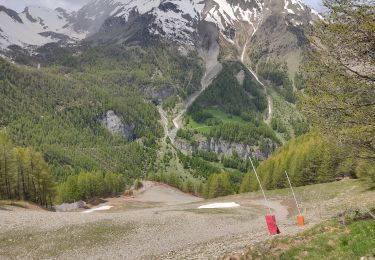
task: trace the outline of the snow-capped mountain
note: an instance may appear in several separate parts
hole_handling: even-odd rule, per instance
[[[4,49],[8,46],[13,44],[25,47],[40,46],[50,42],[64,41],[65,42],[72,42],[81,40],[85,38],[88,32],[86,32],[75,30],[72,26],[72,15],[60,8],[53,10],[37,6],[26,7],[22,13],[18,13],[3,6],[0,6],[0,48]]]
[[[213,23],[218,29],[222,38],[230,43],[237,43],[245,35],[248,37],[252,35],[266,18],[276,12],[282,15],[286,22],[292,26],[300,26],[305,25],[318,18],[317,14],[299,0],[92,0],[78,12],[77,20],[79,25],[86,24],[79,29],[88,30],[90,34],[94,34],[101,28],[100,35],[96,35],[96,38],[100,38],[106,33],[113,33],[108,39],[113,39],[115,33],[119,34],[124,33],[124,29],[129,30],[136,26],[144,32],[146,31],[153,36],[160,36],[176,43],[188,45],[194,45],[196,42],[199,24],[203,22]],[[126,28],[131,24],[131,28]],[[125,37],[129,37],[128,32]]]
[[[233,1],[223,0],[133,0],[94,0],[90,2],[79,11],[80,21],[84,17],[97,17],[98,10],[106,10],[99,12],[99,20],[103,20],[107,14],[112,18],[120,18],[125,23],[130,20],[133,21],[136,16],[141,16],[148,17],[149,23],[146,28],[151,35],[158,35],[174,42],[190,45],[194,44],[199,22],[210,22],[216,25],[224,37],[228,40],[233,40],[236,31],[235,27],[237,22],[246,22],[254,28],[260,19],[264,4],[263,0],[237,0]],[[114,24],[106,24],[104,25],[111,28]],[[89,30],[94,27],[84,27]],[[115,19],[117,24],[119,19]]]
[[[196,44],[199,24],[203,22],[213,23],[217,28],[222,39],[232,44],[243,45],[248,37],[255,33],[263,21],[274,12],[278,12],[290,26],[301,26],[319,17],[312,10],[298,0],[93,0],[76,12],[70,13],[60,8],[53,10],[41,7],[33,6],[27,7],[21,14],[1,6],[0,11],[0,48],[4,49],[8,46],[14,44],[23,47],[41,46],[49,42],[70,42],[79,41],[89,36],[102,41],[117,39],[122,42],[133,37],[147,34],[152,37],[161,37],[177,44],[192,46]]]

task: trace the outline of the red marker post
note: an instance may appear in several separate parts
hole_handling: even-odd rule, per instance
[[[262,186],[258,175],[252,161],[250,157],[249,157],[251,164],[257,179],[259,185],[263,195],[265,201],[269,211],[269,215],[266,215],[265,217],[269,233],[271,234],[269,235],[276,235],[280,233],[280,231],[277,225],[275,215],[273,215],[264,191]]]

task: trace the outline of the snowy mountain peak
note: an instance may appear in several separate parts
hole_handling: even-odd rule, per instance
[[[0,7],[0,48],[4,49],[10,45],[18,45],[22,47],[27,48],[34,46],[40,46],[50,42],[56,42],[60,41],[69,42],[73,42],[81,40],[86,37],[87,33],[75,31],[72,26],[69,13],[60,8],[53,10],[39,6],[27,6],[22,13],[18,13],[4,7]]]
[[[293,14],[297,13],[296,12],[295,10],[301,11],[305,10],[306,6],[299,0],[284,0],[285,2],[284,8],[286,12]]]
[[[151,35],[164,38],[175,43],[189,45],[195,44],[198,27],[201,22],[213,23],[218,29],[222,37],[230,43],[238,42],[238,31],[245,32],[246,37],[254,33],[268,14],[275,11],[286,17],[287,22],[293,26],[300,26],[316,14],[299,0],[158,0],[92,0],[76,12],[71,13],[61,8],[53,10],[35,5],[27,7],[21,14],[4,7],[0,7],[0,48],[5,48],[9,45],[14,44],[24,47],[31,46],[39,46],[49,42],[69,42],[78,41],[86,37],[110,31],[114,33],[135,28],[127,28],[130,19],[137,24]]]
[[[22,19],[19,17],[18,13],[12,10],[0,5],[0,14],[4,16],[7,16],[12,19],[16,22],[21,23],[23,23]]]

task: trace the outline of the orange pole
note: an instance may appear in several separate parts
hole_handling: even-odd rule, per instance
[[[287,177],[292,193],[295,201],[296,205],[299,215],[297,217],[297,222],[298,226],[304,226],[304,217],[301,213],[300,208],[295,195],[290,179],[288,174],[286,170],[285,173]]]

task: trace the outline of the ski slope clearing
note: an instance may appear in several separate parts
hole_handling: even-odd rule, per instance
[[[107,210],[93,212],[89,214],[78,212],[57,213],[34,208],[28,209],[0,204],[0,259],[216,259],[234,253],[242,253],[252,244],[270,239],[264,219],[268,210],[259,192],[235,195],[206,201],[188,194],[181,193],[173,188],[163,184],[147,182],[142,190],[135,192],[133,197],[120,197],[107,200],[106,206],[114,206]],[[306,221],[306,226],[302,228],[297,227],[295,218],[297,213],[290,189],[266,191],[271,209],[275,215],[281,231],[281,236],[298,233],[334,216],[350,207],[366,207],[372,204],[375,193],[368,185],[358,180],[346,180],[338,182],[295,188],[296,195],[300,202]],[[233,208],[207,209],[197,209],[202,205],[224,202],[234,202],[242,206]]]

